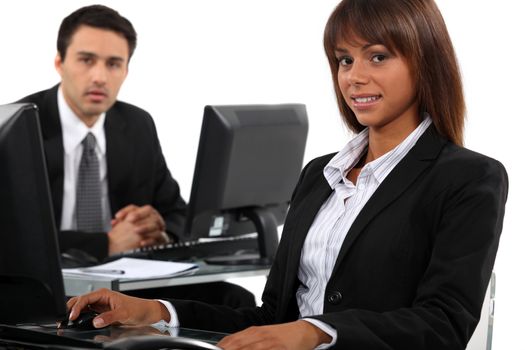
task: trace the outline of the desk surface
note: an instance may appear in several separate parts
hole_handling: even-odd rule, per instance
[[[50,344],[59,345],[63,348],[91,348],[95,349],[104,348],[103,344],[110,345],[116,341],[127,339],[137,341],[144,337],[159,336],[191,339],[207,343],[211,345],[215,344],[227,334],[223,333],[183,328],[172,328],[148,326],[112,326],[96,330],[66,329],[57,329],[55,325],[29,326],[12,326],[0,325],[0,349],[14,349],[8,346],[21,342],[15,349],[34,349],[33,345],[44,346],[49,345],[45,348],[55,348]],[[147,349],[153,349],[150,345]]]
[[[243,265],[210,265],[203,262],[197,262],[200,268],[188,274],[172,277],[159,277],[148,279],[131,279],[119,278],[115,276],[86,276],[63,274],[65,291],[66,296],[75,296],[87,293],[100,288],[105,288],[118,291],[127,291],[132,290],[163,287],[211,282],[222,281],[231,278],[245,277],[267,275],[269,271],[269,266]]]

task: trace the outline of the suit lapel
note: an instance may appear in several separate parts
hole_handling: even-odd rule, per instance
[[[352,225],[342,245],[333,270],[332,275],[336,275],[339,266],[350,248],[371,220],[375,217],[387,206],[394,201],[406,191],[410,186],[437,157],[446,141],[437,134],[435,127],[432,124],[421,137],[416,144],[402,160],[384,180],[363,208]]]
[[[127,169],[131,169],[133,164],[134,144],[128,137],[127,128],[127,118],[121,114],[112,107],[106,114],[106,118],[104,127],[106,139],[106,156],[107,166],[108,192],[112,215],[120,208],[120,204],[116,202],[117,194],[127,193],[125,188],[128,188],[128,178]]]
[[[293,230],[291,239],[289,255],[288,258],[289,264],[286,270],[286,275],[285,279],[286,283],[283,290],[288,290],[288,288],[293,288],[293,285],[297,279],[298,270],[302,248],[310,227],[318,212],[323,204],[332,192],[332,188],[328,184],[321,171],[321,176],[319,176],[317,181],[313,184],[312,188],[296,210],[299,216],[296,219],[296,224]]]
[[[61,221],[63,194],[64,168],[64,153],[62,131],[59,114],[57,98],[58,84],[48,91],[44,97],[43,101],[39,106],[39,116],[42,133],[47,170],[54,207],[54,214],[57,225],[60,225]]]

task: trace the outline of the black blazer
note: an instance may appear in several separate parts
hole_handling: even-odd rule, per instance
[[[405,157],[384,180],[357,217],[345,239],[325,291],[324,314],[312,316],[331,325],[337,330],[338,339],[334,349],[464,349],[477,324],[495,258],[502,227],[508,182],[504,167],[498,161],[446,142],[431,125]],[[303,170],[291,204],[274,264],[271,269],[263,295],[263,304],[260,308],[234,310],[187,301],[173,300],[182,326],[232,332],[254,325],[272,324],[296,320],[299,315],[296,300],[298,281],[297,274],[302,247],[310,226],[323,203],[332,192],[323,175],[323,168],[331,158],[332,154],[311,161]]]
[[[182,234],[186,204],[181,197],[178,184],[172,177],[166,165],[153,121],[149,113],[132,105],[118,101],[107,111],[104,127],[107,147],[106,152],[109,202],[112,214],[129,204],[143,205],[150,204],[162,215],[166,222],[168,232],[175,234]],[[31,102],[38,106],[48,172],[56,223],[59,227],[61,220],[63,193],[64,157],[63,140],[57,101],[58,84],[51,89],[42,91],[23,98],[20,102]],[[59,233],[59,244],[62,252],[71,248],[83,249],[99,258],[107,256],[108,242],[106,233],[89,233],[65,231]]]

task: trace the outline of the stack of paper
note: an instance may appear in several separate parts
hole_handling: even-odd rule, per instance
[[[169,277],[187,273],[197,269],[198,265],[190,263],[174,262],[162,261],[145,259],[127,258],[122,258],[111,262],[86,268],[74,268],[62,269],[64,274],[107,276],[114,276],[120,278],[142,279],[160,277]]]

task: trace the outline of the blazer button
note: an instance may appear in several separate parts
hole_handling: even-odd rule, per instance
[[[333,304],[331,305],[336,305],[340,303],[342,299],[342,295],[340,292],[336,291],[333,291],[328,293],[327,298],[328,303]]]

